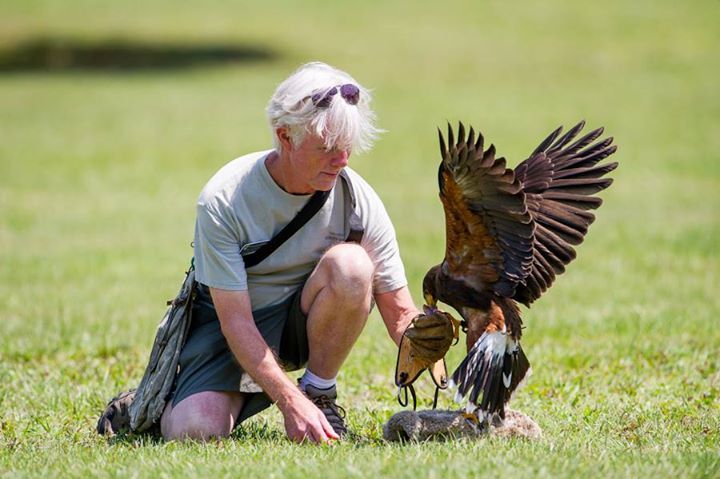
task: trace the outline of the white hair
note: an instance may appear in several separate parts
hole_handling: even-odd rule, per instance
[[[272,133],[274,147],[281,152],[281,146],[275,130],[280,127],[287,127],[292,143],[296,145],[300,144],[308,132],[314,133],[325,140],[325,145],[328,149],[337,148],[359,152],[368,151],[381,131],[375,125],[375,114],[370,108],[371,96],[368,90],[353,79],[349,74],[321,62],[312,62],[303,65],[278,86],[267,107],[267,115]],[[359,98],[356,105],[349,104],[339,92],[331,97],[328,107],[318,107],[312,100],[312,96],[316,94],[323,95],[333,87],[339,87],[345,84],[353,84],[359,89]]]

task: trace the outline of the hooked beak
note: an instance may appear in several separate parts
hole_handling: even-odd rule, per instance
[[[424,297],[425,303],[428,307],[434,308],[436,310],[437,301],[433,295],[429,293],[424,293]]]

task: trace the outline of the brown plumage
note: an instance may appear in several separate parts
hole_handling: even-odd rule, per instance
[[[438,174],[440,197],[444,207],[446,222],[446,249],[444,261],[429,270],[422,285],[425,301],[431,308],[441,301],[454,307],[465,319],[468,353],[451,378],[458,388],[457,401],[468,395],[468,412],[479,410],[480,420],[496,413],[503,418],[505,404],[530,367],[519,342],[522,334],[522,322],[517,302],[528,306],[543,294],[576,256],[573,246],[580,244],[594,219],[593,211],[603,202],[593,195],[608,187],[613,181],[603,176],[617,167],[617,162],[598,164],[617,150],[610,138],[597,141],[604,130],[598,128],[575,140],[585,123],[581,122],[560,137],[561,127],[549,135],[514,171],[507,168],[504,158],[496,158],[494,145],[484,150],[484,139],[471,128],[467,136],[463,124],[459,123],[457,143],[449,124],[447,147],[441,131],[439,135],[442,160]]]

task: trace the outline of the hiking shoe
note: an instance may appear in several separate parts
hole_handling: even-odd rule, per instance
[[[135,397],[135,388],[121,393],[110,401],[107,405],[104,411],[100,417],[97,424],[97,431],[99,435],[113,436],[122,431],[130,431],[130,417],[128,409]]]
[[[308,384],[305,388],[305,395],[321,410],[336,433],[341,437],[345,436],[348,433],[344,420],[346,413],[344,409],[336,404],[337,393],[336,386],[326,389],[320,389]]]

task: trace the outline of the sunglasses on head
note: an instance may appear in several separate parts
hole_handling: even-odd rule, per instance
[[[344,84],[339,86],[335,86],[326,91],[313,94],[310,98],[313,104],[318,108],[328,108],[333,98],[339,91],[342,98],[350,105],[354,105],[358,104],[360,91],[356,85],[350,84]]]

